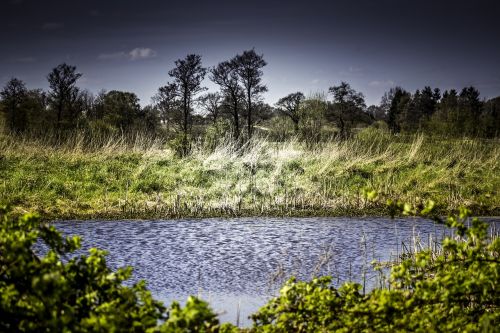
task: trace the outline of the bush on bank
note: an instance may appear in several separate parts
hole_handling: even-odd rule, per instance
[[[89,254],[71,258],[67,256],[81,246],[79,237],[64,238],[53,226],[42,223],[36,215],[27,214],[17,219],[10,217],[3,208],[0,212],[0,292],[1,296],[0,309],[0,331],[5,332],[163,332],[214,332],[219,330],[219,324],[215,314],[210,309],[207,303],[195,298],[189,298],[183,309],[176,302],[168,309],[160,302],[153,299],[143,281],[128,287],[121,283],[131,276],[131,267],[113,271],[107,266],[104,251],[92,249]],[[48,246],[48,253],[42,257],[36,255],[32,248],[39,238]]]
[[[309,282],[297,282],[292,279],[282,288],[278,297],[271,300],[253,316],[255,332],[437,332],[496,332],[500,324],[500,292],[499,288],[500,274],[500,238],[488,238],[487,225],[477,219],[472,219],[472,226],[468,228],[464,224],[471,213],[464,208],[458,216],[452,216],[443,221],[435,215],[434,219],[456,229],[457,237],[445,239],[439,251],[427,249],[410,256],[392,269],[390,284],[385,288],[376,289],[364,296],[361,292],[361,285],[354,283],[346,283],[338,289],[333,288],[329,277],[316,278]],[[394,210],[415,213],[410,205],[392,204]],[[426,215],[432,211],[429,206],[421,211]]]

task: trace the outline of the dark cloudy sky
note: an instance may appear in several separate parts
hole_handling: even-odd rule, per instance
[[[426,85],[447,89],[475,85],[485,98],[500,95],[500,1],[438,1],[369,0],[291,1],[164,1],[156,0],[122,1],[72,0],[61,1],[45,0],[0,0],[0,86],[13,76],[23,79],[30,88],[47,88],[46,76],[50,69],[63,61],[74,65],[84,74],[78,85],[93,91],[117,89],[137,92],[142,104],[147,104],[157,88],[169,80],[168,73],[175,60],[189,53],[201,53],[205,66],[212,66],[254,46],[258,53],[263,53],[268,65],[264,70],[269,91],[265,96],[266,102],[273,103],[280,97],[297,90],[307,93],[322,91],[344,80],[365,94],[368,104],[378,104],[382,94],[392,86],[399,85],[413,91]],[[216,88],[206,79],[206,87]]]

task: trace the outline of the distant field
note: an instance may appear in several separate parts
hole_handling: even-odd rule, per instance
[[[343,142],[331,141],[310,149],[297,141],[270,142],[265,139],[256,139],[248,146],[238,149],[232,144],[222,144],[213,151],[197,148],[189,158],[179,158],[163,143],[137,138],[132,145],[117,137],[105,142],[84,144],[82,139],[77,136],[56,147],[36,140],[19,139],[3,136],[0,141],[0,203],[10,203],[18,212],[37,211],[51,218],[127,218],[280,215],[296,216],[353,215],[387,215],[385,204],[366,202],[362,194],[364,189],[375,189],[382,198],[396,198],[417,204],[431,198],[436,200],[442,212],[463,205],[482,215],[500,215],[500,172],[499,159],[500,147],[498,140],[438,139],[418,135],[397,137],[371,129],[360,132],[355,138]]]

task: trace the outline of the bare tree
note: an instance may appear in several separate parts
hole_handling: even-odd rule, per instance
[[[244,87],[247,106],[246,110],[248,138],[251,139],[253,130],[252,107],[252,103],[257,100],[260,94],[267,91],[267,87],[261,83],[263,73],[262,69],[267,63],[263,60],[263,55],[258,55],[253,48],[252,50],[244,51],[242,55],[237,55],[234,59],[236,66],[236,71],[240,80]]]
[[[76,67],[64,63],[59,65],[50,72],[47,77],[51,91],[49,96],[51,106],[57,111],[57,128],[60,128],[65,116],[67,121],[68,125],[74,122],[78,115],[78,109],[77,104],[79,96],[79,89],[75,86],[76,82],[82,75],[82,74],[76,72]]]
[[[201,106],[206,113],[206,114],[212,121],[214,123],[216,122],[220,114],[222,107],[221,109],[222,103],[222,96],[218,93],[207,93],[201,97],[199,101]]]
[[[289,117],[293,121],[294,125],[294,129],[297,134],[299,129],[300,113],[300,107],[303,102],[305,98],[304,94],[301,92],[296,92],[288,95],[278,100],[276,106],[280,111],[283,114]]]
[[[210,69],[210,80],[220,86],[223,94],[225,95],[225,99],[229,101],[234,134],[234,138],[238,139],[240,132],[240,124],[239,117],[241,96],[243,91],[238,82],[238,74],[236,70],[236,64],[234,60],[229,61],[225,61]]]
[[[176,67],[169,72],[169,75],[174,78],[178,93],[181,99],[183,115],[182,129],[186,140],[190,125],[190,120],[192,116],[192,111],[191,104],[195,95],[206,89],[200,85],[206,75],[207,69],[202,67],[201,56],[193,54],[188,54],[185,59],[180,59],[175,62]]]

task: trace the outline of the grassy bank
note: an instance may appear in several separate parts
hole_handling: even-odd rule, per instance
[[[382,197],[397,198],[417,204],[431,198],[436,200],[441,211],[455,210],[461,204],[483,215],[500,215],[500,189],[499,141],[437,139],[422,136],[398,137],[370,129],[359,133],[357,137],[343,142],[331,141],[311,149],[296,141],[274,143],[261,138],[240,149],[229,143],[222,143],[214,150],[203,149],[202,144],[195,145],[193,155],[179,159],[165,143],[139,137],[127,142],[120,137],[90,142],[78,136],[57,145],[29,139],[4,136],[0,138],[0,203],[10,203],[18,212],[37,211],[51,218],[125,218],[230,216],[249,215],[387,215],[387,207],[364,200],[362,193],[365,188],[377,190]]]

